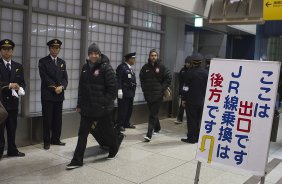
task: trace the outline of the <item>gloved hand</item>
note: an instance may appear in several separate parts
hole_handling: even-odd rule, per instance
[[[118,92],[118,98],[121,99],[123,98],[123,93],[121,89],[119,89]]]
[[[18,93],[19,96],[21,96],[25,95],[25,92],[23,88],[21,87],[20,86]]]
[[[17,94],[16,90],[12,89],[12,96],[14,96],[18,98],[19,98],[18,94]]]

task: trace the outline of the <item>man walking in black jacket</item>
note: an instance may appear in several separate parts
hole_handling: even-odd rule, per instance
[[[158,54],[156,50],[152,49],[149,54],[149,58],[147,63],[143,66],[140,72],[140,77],[141,87],[144,94],[144,97],[147,103],[149,110],[148,126],[148,130],[146,135],[144,138],[146,142],[150,142],[153,132],[159,132],[161,128],[158,117],[158,114],[161,103],[163,100],[164,91],[170,86],[171,82],[171,76],[170,72],[165,66],[161,64],[158,58]]]
[[[101,54],[99,47],[94,43],[88,47],[88,52],[89,60],[87,60],[82,69],[79,82],[78,95],[77,107],[76,111],[80,113],[81,117],[80,126],[78,134],[78,140],[76,148],[71,163],[67,165],[67,169],[72,169],[83,166],[83,160],[84,154],[86,147],[88,134],[94,121],[98,121],[96,128],[104,135],[105,142],[109,143],[109,153],[108,158],[111,159],[115,157],[119,149],[119,145],[117,135],[114,130],[114,126],[112,122],[112,112],[114,108],[114,101],[116,97],[117,91],[117,85],[116,80],[115,73],[110,64],[108,59],[105,55]]]

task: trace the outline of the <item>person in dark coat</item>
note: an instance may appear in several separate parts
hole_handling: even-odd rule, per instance
[[[188,129],[187,138],[185,138],[181,139],[181,141],[194,144],[194,143],[198,142],[198,138],[199,134],[202,112],[203,108],[205,95],[208,76],[208,71],[205,69],[201,67],[202,60],[204,59],[202,55],[198,53],[194,53],[191,57],[191,68],[189,72],[185,73],[184,81],[184,85],[188,86],[190,90],[186,91],[183,91],[183,95],[182,98],[183,104],[185,107],[187,118],[187,127]]]
[[[108,159],[111,159],[115,157],[118,151],[119,147],[118,138],[116,133],[114,130],[114,125],[112,121],[112,114],[114,107],[114,101],[116,97],[117,93],[117,85],[115,73],[109,62],[104,55],[101,55],[101,52],[98,46],[94,43],[89,46],[88,51],[89,60],[87,60],[82,69],[79,82],[77,107],[76,111],[80,113],[81,117],[80,125],[78,133],[78,139],[77,144],[71,163],[67,165],[66,169],[74,169],[83,166],[83,160],[84,154],[86,147],[87,142],[87,138],[94,121],[98,122],[97,123],[96,127],[98,130],[96,131],[101,131],[104,136],[105,142],[109,143],[109,152]]]
[[[7,156],[14,156],[23,157],[26,155],[19,151],[15,143],[16,132],[19,101],[19,96],[24,95],[24,91],[25,85],[23,68],[22,65],[12,60],[13,51],[15,46],[14,42],[8,39],[0,40],[0,50],[2,58],[0,60],[0,77],[1,97],[1,101],[3,105],[8,113],[8,116],[4,123],[0,124],[0,159],[2,158],[4,150],[5,142],[4,132],[6,126],[7,136],[7,141],[8,145],[7,150]]]
[[[63,146],[66,144],[60,141],[62,125],[62,110],[64,98],[64,91],[66,90],[68,83],[68,77],[66,69],[66,64],[64,60],[58,57],[62,43],[59,39],[52,39],[47,44],[49,47],[50,54],[47,56],[39,60],[39,64],[38,66],[41,79],[41,101],[42,105],[43,125],[43,135],[44,149],[47,150],[50,148],[50,144]],[[51,136],[49,135],[51,130]]]
[[[135,94],[136,88],[136,77],[132,67],[135,63],[136,52],[132,53],[130,53],[126,55],[125,56],[125,62],[122,63],[117,67],[116,72],[118,87],[118,112],[117,125],[120,130],[123,131],[127,128],[133,128],[134,130],[135,126],[131,124],[130,123],[130,119],[132,114],[133,106],[133,102]]]
[[[153,132],[159,132],[161,128],[159,121],[158,116],[159,109],[163,100],[164,92],[170,85],[171,84],[171,80],[172,78],[169,70],[162,64],[161,64],[159,59],[158,58],[158,52],[154,49],[152,49],[149,53],[149,57],[148,62],[142,68],[140,72],[140,77],[141,87],[144,94],[144,97],[147,103],[149,110],[148,126],[148,130],[146,135],[144,138],[147,143],[151,140]]]
[[[187,56],[185,60],[185,62],[184,67],[180,70],[179,75],[179,91],[180,103],[177,116],[177,121],[176,119],[175,124],[181,124],[183,121],[184,109],[185,109],[182,105],[182,100],[181,95],[183,90],[188,91],[189,89],[187,85],[186,87],[183,83],[186,72],[189,72],[189,70],[191,63],[190,64],[191,60],[191,56]]]

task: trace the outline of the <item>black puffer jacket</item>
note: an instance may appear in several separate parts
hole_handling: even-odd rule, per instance
[[[95,65],[90,70],[89,61],[83,66],[80,78],[79,84],[78,95],[77,108],[81,108],[81,115],[89,117],[100,117],[110,112],[114,107],[114,101],[116,97],[117,91],[117,84],[115,75],[114,71],[109,63],[109,60],[103,55],[101,55],[101,59],[94,64]]]
[[[171,85],[171,76],[170,72],[165,66],[161,64],[160,64],[158,60],[153,66],[149,60],[142,68],[140,72],[140,79],[142,90],[144,94],[145,100],[150,103],[151,102],[162,101],[163,97],[164,90]]]

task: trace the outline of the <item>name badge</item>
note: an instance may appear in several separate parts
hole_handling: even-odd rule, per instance
[[[189,89],[189,87],[187,86],[183,86],[183,91],[186,91],[186,93]]]
[[[130,74],[128,74],[128,78],[132,78],[132,75]]]

